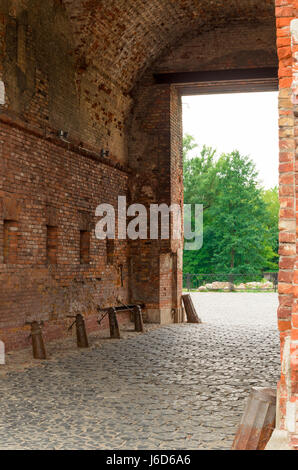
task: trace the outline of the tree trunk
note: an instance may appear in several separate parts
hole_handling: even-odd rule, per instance
[[[231,252],[231,269],[234,269],[235,263],[235,252],[234,247]]]

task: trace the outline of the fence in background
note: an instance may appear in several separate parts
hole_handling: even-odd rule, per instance
[[[260,273],[235,274],[237,273],[220,273],[198,274],[183,273],[183,289],[190,291],[195,291],[202,287],[210,285],[214,283],[229,283],[224,287],[220,288],[220,284],[218,289],[207,289],[210,290],[244,290],[270,290],[271,287],[265,288],[265,279],[267,283],[272,282],[272,290],[277,291],[278,281],[278,272],[266,272]],[[261,283],[263,284],[254,286],[254,284]]]

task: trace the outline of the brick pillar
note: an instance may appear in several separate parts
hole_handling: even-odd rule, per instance
[[[292,317],[290,351],[290,372],[291,382],[290,395],[288,400],[287,417],[287,427],[291,435],[291,444],[298,450],[298,257],[296,253],[295,267],[294,274],[294,301]],[[297,198],[298,190],[298,18],[298,0],[295,3],[296,8],[294,12],[295,19],[291,21],[291,40],[293,63],[293,72],[292,95],[294,122],[295,154],[295,193]],[[297,228],[298,226],[297,201],[296,203],[296,235],[298,232]],[[296,241],[296,252],[298,254],[297,245],[297,238]]]
[[[5,52],[5,40],[4,42],[5,37],[6,19],[5,15],[4,15],[0,13],[0,110],[3,105],[5,105],[6,99],[5,87],[3,79],[3,67]]]
[[[152,75],[148,74],[142,81],[134,96],[135,104],[130,126],[129,159],[132,174],[130,182],[130,198],[129,203],[137,203],[144,204],[149,210],[150,204],[165,204],[169,206],[173,203],[183,205],[182,148],[182,118],[181,99],[177,92],[169,85],[155,85]],[[167,240],[150,240],[149,231],[146,240],[130,241],[130,258],[131,298],[132,302],[146,303],[147,320],[160,323],[181,322],[182,267],[182,240],[176,241],[171,238]]]
[[[280,122],[280,202],[281,206],[280,215],[280,255],[279,296],[280,304],[278,312],[278,321],[281,339],[281,354],[282,368],[281,377],[278,388],[278,410],[277,429],[285,434],[288,444],[291,448],[298,446],[298,429],[297,424],[298,412],[298,363],[297,354],[298,332],[298,281],[297,232],[297,211],[296,206],[297,184],[298,179],[296,157],[298,145],[298,75],[295,79],[295,68],[297,63],[298,39],[297,0],[276,0],[277,32],[277,42],[279,61],[279,73],[280,87],[279,102]]]

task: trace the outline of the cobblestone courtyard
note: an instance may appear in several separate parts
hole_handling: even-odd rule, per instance
[[[0,449],[229,449],[245,406],[246,399],[252,386],[276,385],[279,377],[279,338],[276,321],[277,294],[263,294],[205,293],[192,295],[204,324],[200,325],[177,325],[160,328],[143,335],[118,341],[104,341],[88,350],[47,362],[41,367],[31,368],[24,372],[14,372],[0,378],[1,413],[0,418]]]

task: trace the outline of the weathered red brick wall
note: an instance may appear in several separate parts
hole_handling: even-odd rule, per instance
[[[106,74],[95,65],[89,64],[86,55],[81,53],[78,47],[76,31],[70,19],[64,2],[53,0],[42,2],[38,0],[6,0],[0,3],[0,80],[4,81],[6,108],[9,114],[18,116],[50,135],[56,134],[59,129],[67,131],[70,139],[84,146],[92,145],[100,149],[110,149],[110,158],[125,164],[127,157],[124,130],[124,123],[132,100],[124,90],[125,77],[122,78],[122,84],[113,80],[111,74]],[[75,11],[71,11],[72,22],[74,22]]]
[[[227,25],[214,27],[193,37],[193,32],[185,37],[182,44],[172,46],[160,60],[155,65],[155,70],[160,73],[181,72],[189,72],[201,70],[218,70],[277,66],[275,21],[273,16],[261,21],[232,22]]]
[[[36,319],[45,320],[45,335],[48,340],[66,335],[69,322],[70,305],[80,296],[83,310],[88,317],[87,324],[89,328],[97,328],[95,310],[88,297],[89,291],[96,290],[96,302],[103,307],[117,304],[117,297],[126,303],[129,299],[128,262],[128,247],[125,241],[116,243],[113,257],[108,260],[108,248],[105,243],[95,240],[95,208],[101,203],[110,203],[117,207],[117,195],[126,195],[128,173],[124,166],[127,160],[126,139],[124,132],[124,121],[132,99],[108,76],[89,65],[76,48],[76,36],[63,2],[52,0],[46,3],[33,0],[6,0],[0,3],[0,262],[0,335],[8,350],[27,346],[29,326],[24,323]],[[90,231],[90,264],[81,264],[80,253],[80,231]],[[59,129],[67,132],[67,144],[57,137]],[[109,157],[101,158],[101,149],[110,151]],[[57,254],[54,235],[57,231]],[[57,266],[48,266],[57,259]],[[10,246],[10,255],[5,255]],[[47,231],[51,239],[47,241]],[[50,252],[47,257],[47,244]]]
[[[80,310],[88,316],[87,325],[92,329],[96,327],[96,306],[106,307],[117,304],[118,296],[123,302],[128,303],[128,249],[126,241],[116,241],[113,262],[107,265],[107,243],[96,239],[94,230],[96,222],[95,211],[97,204],[109,202],[116,208],[118,195],[126,195],[128,175],[126,171],[102,162],[100,157],[54,139],[45,139],[43,135],[0,117],[1,174],[0,197],[0,335],[8,350],[28,346],[28,327],[26,322],[38,319],[46,321],[45,332],[47,340],[67,335],[67,327],[71,321],[65,316],[77,313],[74,307],[75,302],[80,301]],[[47,226],[56,227],[58,237],[57,264],[53,264],[53,257],[47,261]],[[90,231],[90,264],[80,264],[80,234],[82,230]],[[12,257],[4,256],[9,247],[4,241],[6,221],[13,221],[17,228],[13,235]],[[123,283],[121,279],[121,266]]]
[[[298,341],[297,300],[298,296],[297,279],[297,210],[296,206],[297,188],[297,163],[296,165],[298,127],[297,122],[297,73],[298,31],[298,1],[276,0],[277,34],[277,42],[279,61],[280,99],[279,97],[280,127],[280,201],[281,205],[280,218],[280,262],[279,285],[280,306],[278,311],[279,327],[281,334],[281,346],[282,368],[281,379],[279,385],[279,429],[288,431],[290,435],[291,445],[298,448]]]
[[[130,165],[132,172],[130,179],[130,202],[144,204],[149,210],[150,204],[165,204],[169,206],[174,202],[175,192],[173,185],[175,184],[181,199],[177,198],[177,203],[182,204],[181,115],[172,114],[172,101],[174,93],[177,101],[176,109],[181,109],[180,99],[174,92],[169,85],[161,86],[156,86],[151,71],[142,80],[139,87],[134,92],[135,107],[133,113],[129,130],[131,137],[129,144]],[[180,303],[178,298],[173,304],[173,264],[177,249],[172,251],[171,240],[159,240],[130,241],[131,269],[131,295],[133,301],[138,301],[140,294],[146,303],[148,317],[150,321],[172,322],[175,316],[179,315]],[[174,153],[171,144],[175,134],[178,139],[179,152]]]

